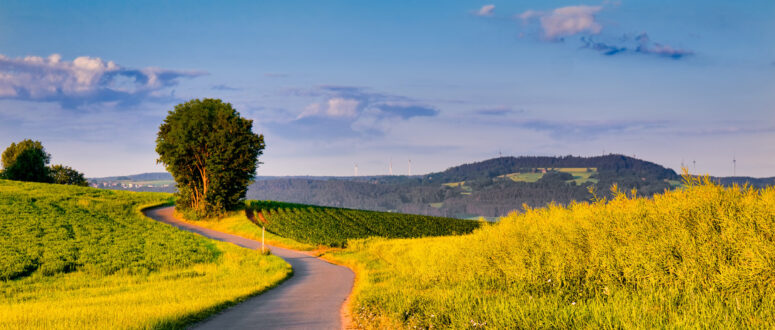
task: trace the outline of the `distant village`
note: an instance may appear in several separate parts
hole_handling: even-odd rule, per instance
[[[138,183],[134,183],[115,181],[100,181],[102,182],[91,181],[89,184],[91,187],[104,189],[123,190],[146,191],[166,191],[174,188],[174,184],[165,183],[163,184]]]

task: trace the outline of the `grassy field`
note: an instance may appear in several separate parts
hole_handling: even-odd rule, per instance
[[[586,168],[538,168],[537,170],[541,170],[563,172],[573,175],[574,179],[577,184],[582,184],[588,182],[597,183],[599,180],[590,177],[598,172],[596,168],[590,168],[590,171]],[[533,172],[519,172],[498,176],[502,178],[508,178],[516,182],[536,182],[543,177],[544,173],[540,172],[535,173]]]
[[[223,243],[212,241],[145,218],[140,212],[141,207],[172,202],[170,194],[136,193],[57,185],[17,182],[0,180],[0,315],[0,329],[39,328],[164,328],[179,327],[204,317],[219,309],[262,291],[278,283],[290,274],[290,267],[281,259]]]
[[[411,239],[369,239],[352,241],[346,250],[329,253],[326,257],[353,267],[358,273],[353,309],[356,325],[367,328],[657,328],[773,328],[775,316],[775,189],[726,188],[688,177],[685,187],[646,199],[617,192],[612,200],[527,210],[464,236]]]
[[[359,210],[315,206],[265,201],[248,201],[247,207],[257,212],[261,212],[267,221],[266,229],[274,234],[307,244],[337,247],[344,247],[349,239],[372,237],[399,238],[450,235],[468,233],[479,227],[479,223],[474,221],[428,216]]]

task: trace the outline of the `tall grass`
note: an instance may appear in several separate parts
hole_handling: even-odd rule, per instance
[[[290,266],[281,259],[187,233],[144,217],[138,210],[144,205],[169,203],[172,195],[164,194],[121,192],[69,186],[17,182],[0,180],[0,307],[0,329],[43,328],[47,329],[70,328],[116,329],[127,328],[179,328],[229,305],[274,286],[290,274]]]
[[[332,253],[327,257],[352,265],[360,271],[354,306],[355,322],[362,327],[451,328],[487,327],[498,328],[571,328],[738,327],[771,328],[775,322],[775,189],[756,190],[749,187],[724,188],[704,179],[687,177],[686,188],[667,192],[648,199],[614,190],[614,198],[562,207],[555,205],[508,216],[497,224],[484,227],[466,236],[394,240],[374,239],[351,241],[348,250]]]

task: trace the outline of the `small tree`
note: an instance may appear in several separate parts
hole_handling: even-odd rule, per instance
[[[50,160],[50,156],[45,150],[41,143],[42,142],[26,139],[18,143],[13,143],[2,153],[3,177],[10,180],[40,182],[51,182],[47,165]]]
[[[159,155],[158,163],[162,163],[175,179],[178,190],[177,208],[187,214],[201,217],[219,215],[224,211],[236,208],[245,196],[250,181],[254,178],[258,163],[258,159],[265,147],[263,135],[258,135],[252,132],[252,121],[244,118],[229,104],[217,99],[196,99],[176,106],[168,115],[160,127],[158,134],[156,151]]]
[[[72,168],[67,166],[61,165],[53,165],[50,169],[50,175],[53,182],[57,184],[62,184],[82,186],[87,186],[88,183],[83,174]]]

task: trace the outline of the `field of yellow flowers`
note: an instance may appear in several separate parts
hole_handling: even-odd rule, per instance
[[[507,216],[499,222],[463,236],[390,240],[374,238],[349,242],[348,249],[326,256],[356,269],[358,275],[352,307],[355,324],[365,328],[537,328],[637,328],[690,327],[729,328],[733,327],[770,328],[775,325],[775,193],[773,188],[759,190],[746,187],[724,188],[704,178],[687,177],[684,188],[645,198],[613,189],[614,198],[562,207],[554,205]]]

